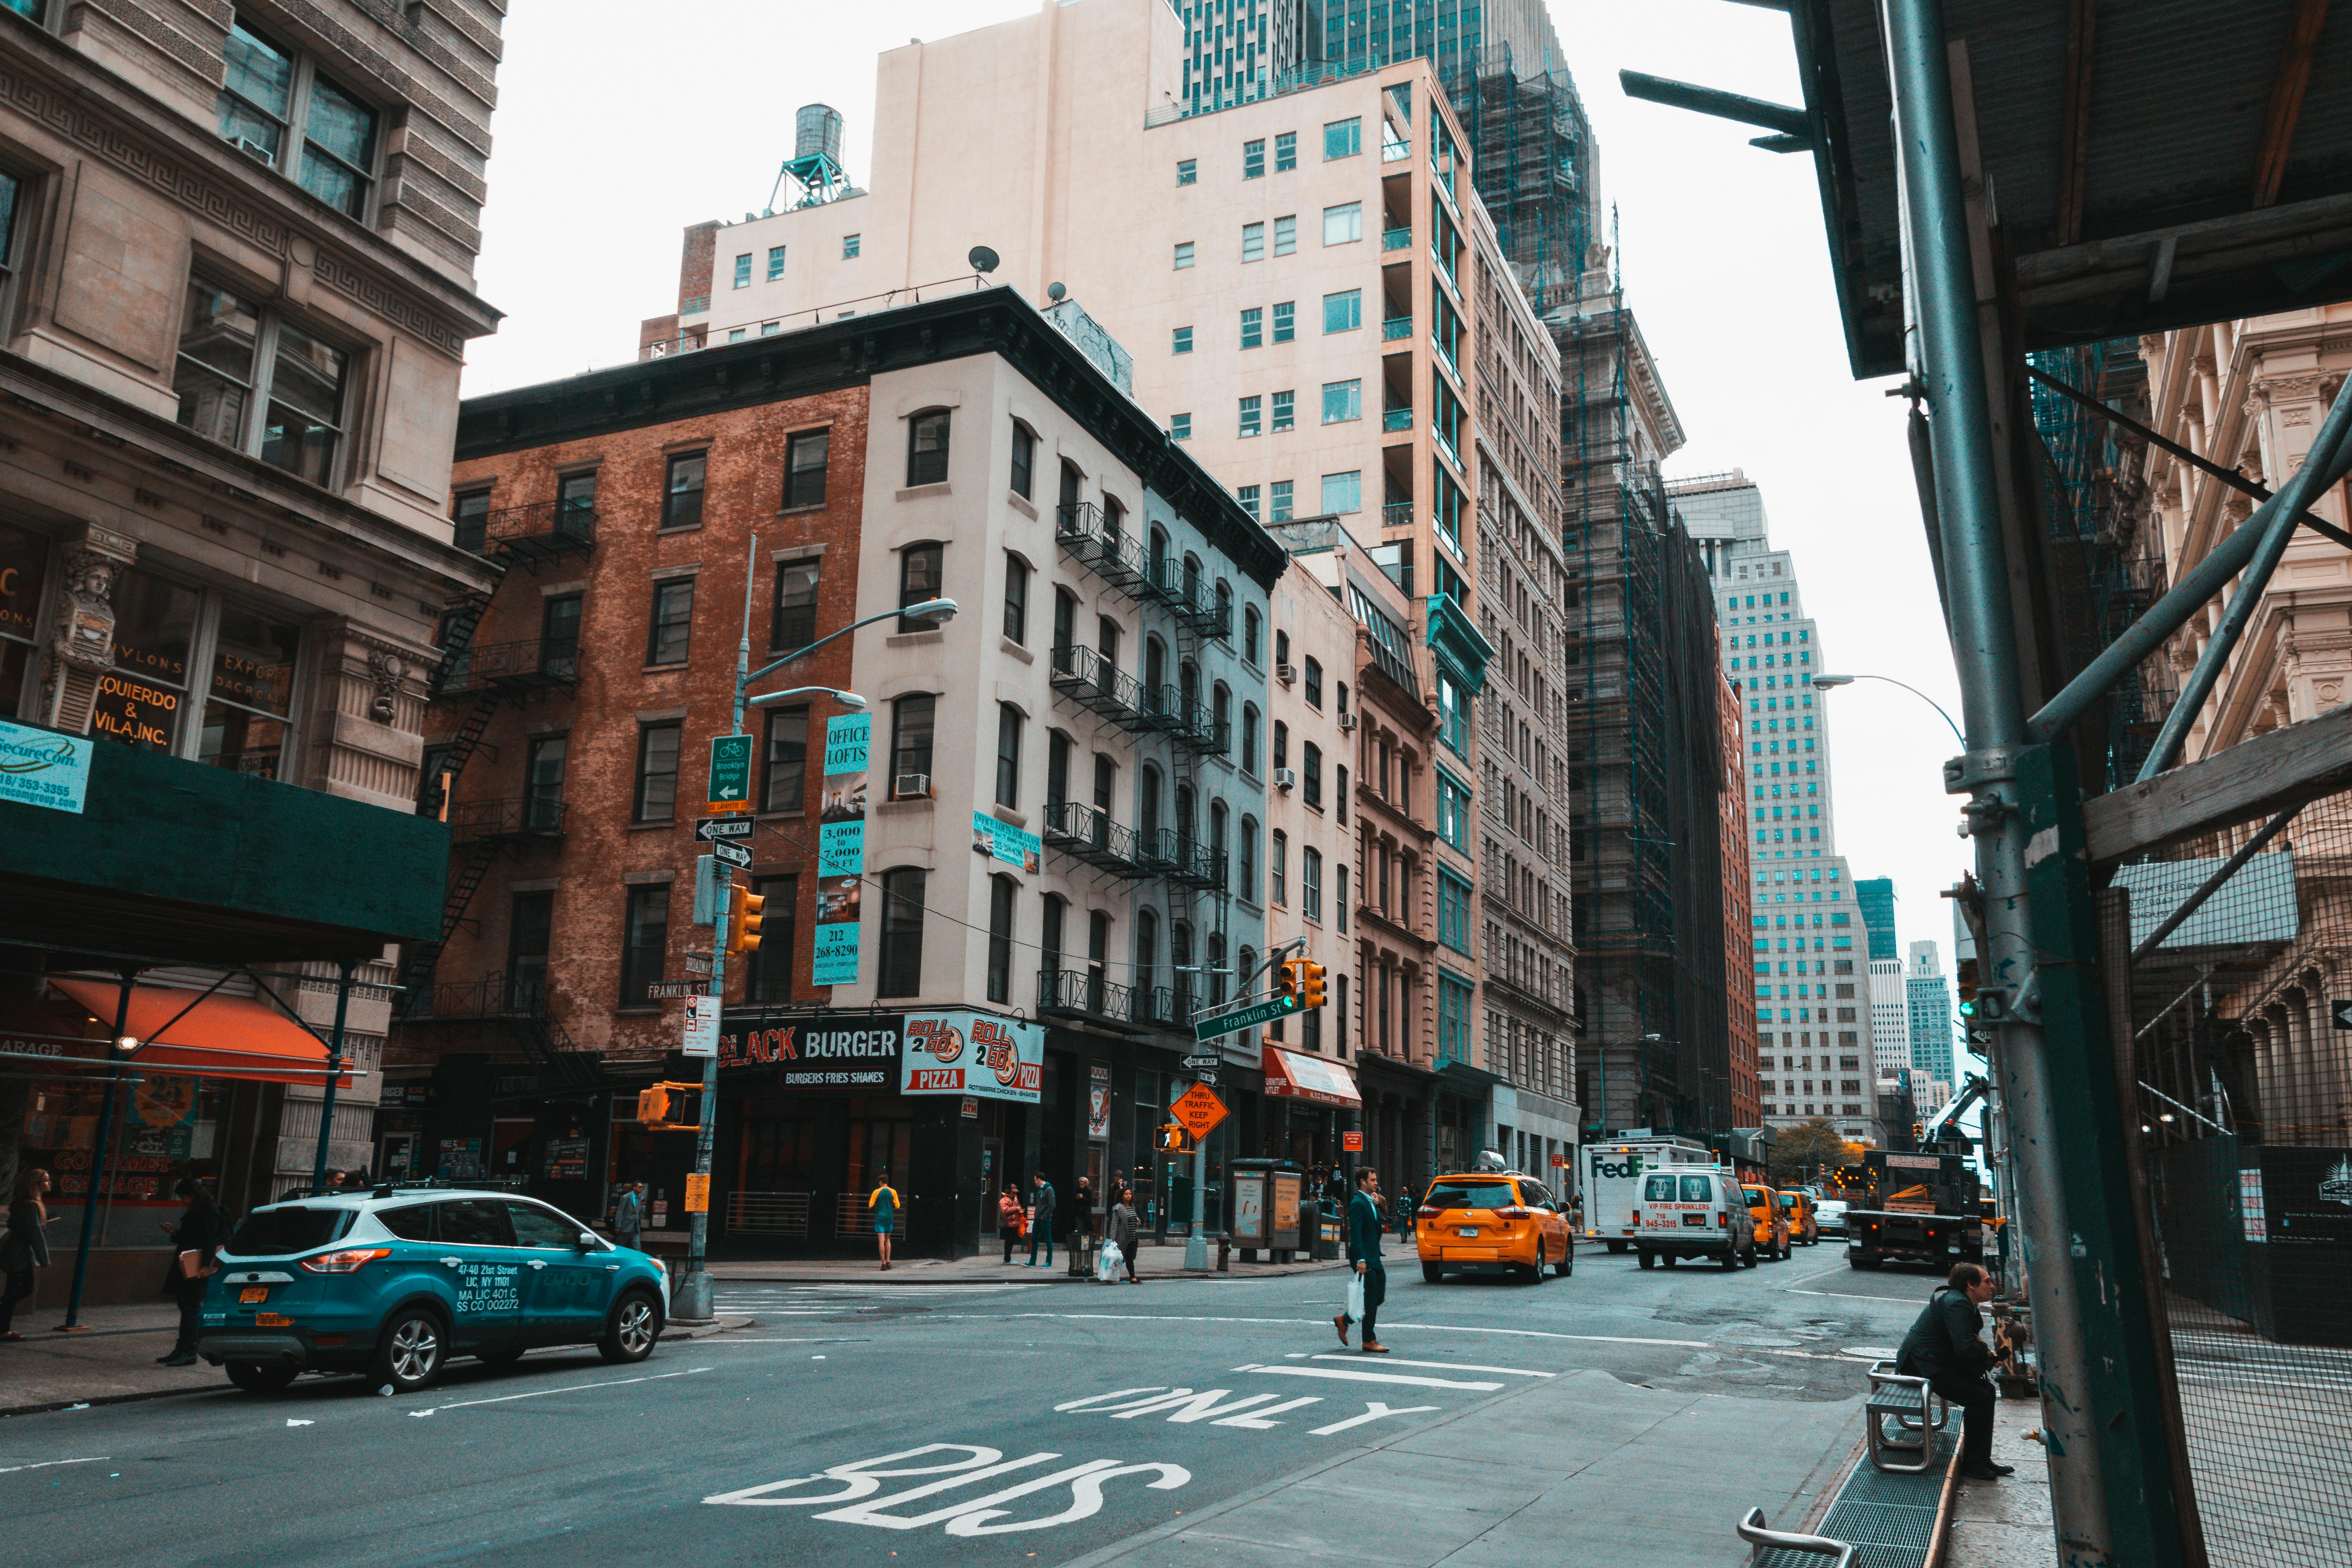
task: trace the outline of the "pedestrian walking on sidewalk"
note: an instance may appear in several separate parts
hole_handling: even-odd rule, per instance
[[[1009,1183],[1002,1190],[998,1203],[1000,1229],[1003,1244],[1003,1264],[1008,1266],[1013,1262],[1013,1254],[1025,1229],[1024,1205],[1016,1184]]]
[[[1362,1285],[1362,1320],[1361,1354],[1386,1354],[1388,1349],[1377,1341],[1376,1314],[1385,1297],[1385,1271],[1381,1250],[1381,1218],[1377,1174],[1371,1166],[1363,1166],[1357,1172],[1357,1189],[1349,1205],[1347,1232],[1347,1256]],[[1351,1314],[1344,1310],[1333,1319],[1341,1342],[1347,1344]]]
[[[1051,1268],[1053,1261],[1053,1230],[1055,1198],[1055,1189],[1042,1169],[1034,1175],[1031,1198],[1032,1222],[1028,1267],[1037,1267],[1039,1247],[1042,1242],[1045,1251],[1045,1267]]]
[[[14,1310],[35,1292],[38,1269],[48,1265],[49,1256],[45,1231],[48,1221],[44,1200],[52,1182],[47,1170],[30,1166],[18,1174],[7,1216],[7,1235],[0,1240],[0,1276],[5,1276],[5,1285],[0,1285],[0,1342],[20,1342],[26,1337],[12,1328]]]
[[[1958,1458],[1959,1474],[1972,1479],[1994,1479],[2013,1473],[2013,1467],[1992,1464],[1990,1457],[1996,1395],[1985,1375],[1995,1357],[1981,1337],[1982,1319],[1979,1308],[1993,1295],[1993,1282],[1985,1270],[1974,1262],[1954,1264],[1946,1287],[1933,1295],[1906,1334],[1898,1352],[1897,1370],[1902,1375],[1926,1378],[1934,1393],[1964,1410],[1964,1436]]]
[[[867,1205],[873,1215],[873,1227],[877,1239],[881,1271],[891,1268],[892,1240],[897,1215],[900,1205],[899,1196],[888,1183],[887,1167],[877,1172],[877,1185],[867,1200]]]
[[[172,1351],[157,1362],[169,1367],[194,1365],[197,1359],[195,1348],[207,1279],[215,1268],[215,1256],[226,1238],[222,1215],[204,1185],[194,1177],[182,1177],[174,1185],[173,1194],[186,1205],[178,1220],[162,1225],[174,1244],[166,1276],[166,1293],[175,1297],[179,1309],[178,1334]]]
[[[1131,1193],[1128,1188],[1120,1187],[1108,1220],[1108,1239],[1119,1248],[1124,1259],[1127,1283],[1136,1284],[1136,1254],[1140,1226],[1139,1217],[1132,1205]]]
[[[632,1249],[641,1249],[641,1234],[644,1218],[644,1183],[624,1184],[614,1210],[614,1230],[620,1245]]]

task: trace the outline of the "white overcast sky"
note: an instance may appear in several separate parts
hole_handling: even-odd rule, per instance
[[[1723,0],[1551,0],[1554,21],[1601,142],[1604,193],[1619,212],[1622,279],[1689,437],[1670,475],[1741,468],[1762,484],[1776,543],[1790,549],[1831,668],[1906,680],[1958,715],[1958,696],[1908,470],[1902,403],[1849,377],[1831,285],[1811,159],[1748,148],[1752,130],[1624,98],[1615,74],[1629,67],[1790,104],[1800,100],[1785,16]],[[508,315],[498,335],[472,345],[465,389],[479,395],[632,358],[637,321],[674,306],[680,228],[763,208],[791,143],[793,108],[821,100],[845,115],[845,159],[854,182],[866,182],[876,53],[1035,11],[1041,0],[871,0],[851,6],[797,0],[669,0],[651,47],[642,0],[515,0],[506,28],[479,290]],[[1839,844],[1859,877],[1894,876],[1903,939],[1936,939],[1950,968],[1949,903],[1937,896],[1969,862],[1938,770],[1958,746],[1940,718],[1907,692],[1867,681],[1830,694]]]

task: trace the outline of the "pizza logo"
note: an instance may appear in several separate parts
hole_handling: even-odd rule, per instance
[[[954,1062],[961,1056],[966,1043],[962,1033],[945,1020],[909,1020],[908,1032],[910,1046],[929,1053],[942,1064]]]

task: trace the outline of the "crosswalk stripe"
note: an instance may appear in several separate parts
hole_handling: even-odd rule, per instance
[[[1450,1388],[1481,1391],[1495,1391],[1506,1385],[1498,1382],[1455,1380],[1405,1374],[1394,1374],[1333,1368],[1249,1364],[1233,1369],[1241,1372],[1397,1385]]]
[[[1500,1366],[1435,1362],[1392,1358],[1383,1362],[1381,1365],[1412,1367],[1473,1373],[1488,1373],[1542,1378],[1555,1378],[1556,1373]],[[1342,1355],[1332,1352],[1315,1355],[1311,1359],[1318,1361],[1359,1360],[1355,1354]]]

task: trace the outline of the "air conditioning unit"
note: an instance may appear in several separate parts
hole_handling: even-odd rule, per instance
[[[1286,662],[1277,664],[1276,671],[1277,679],[1286,686],[1294,684],[1298,677],[1296,666]]]
[[[1295,770],[1288,768],[1277,768],[1273,771],[1273,780],[1276,789],[1287,792],[1295,788],[1297,782],[1297,776]]]
[[[893,799],[908,799],[928,798],[931,792],[931,783],[929,774],[896,774]]]
[[[1341,733],[1352,733],[1358,727],[1358,715],[1351,710],[1339,714],[1339,726]]]

